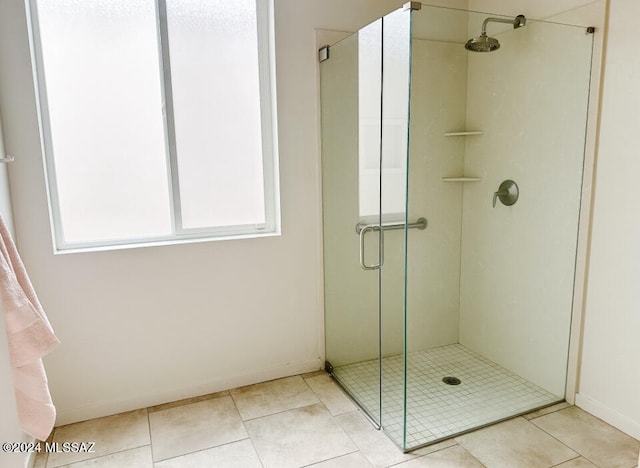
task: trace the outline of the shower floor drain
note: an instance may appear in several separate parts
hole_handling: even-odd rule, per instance
[[[448,385],[459,385],[461,382],[461,380],[455,377],[447,376],[442,379],[443,382]]]

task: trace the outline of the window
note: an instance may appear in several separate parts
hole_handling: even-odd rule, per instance
[[[279,232],[277,163],[272,45],[272,3],[264,0],[30,0],[50,203],[57,251],[157,242],[267,235]]]

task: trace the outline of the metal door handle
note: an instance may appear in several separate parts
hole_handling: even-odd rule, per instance
[[[359,235],[359,245],[360,243],[359,259],[361,268],[365,270],[374,270],[378,269],[383,265],[384,261],[384,231],[380,226],[376,225],[366,225],[360,230]],[[379,231],[379,263],[371,265],[367,265],[365,259],[365,234],[370,231]]]

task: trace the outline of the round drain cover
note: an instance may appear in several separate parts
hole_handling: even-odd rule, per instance
[[[443,382],[448,385],[459,385],[461,382],[461,380],[455,377],[447,376],[442,379]]]

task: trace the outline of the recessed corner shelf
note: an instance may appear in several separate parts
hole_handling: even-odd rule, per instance
[[[448,137],[455,136],[466,136],[481,135],[484,133],[481,131],[462,131],[458,132],[448,132],[444,133],[444,136]]]
[[[483,179],[476,177],[467,177],[461,176],[463,177],[443,177],[442,180],[444,182],[473,182],[480,181]]]

